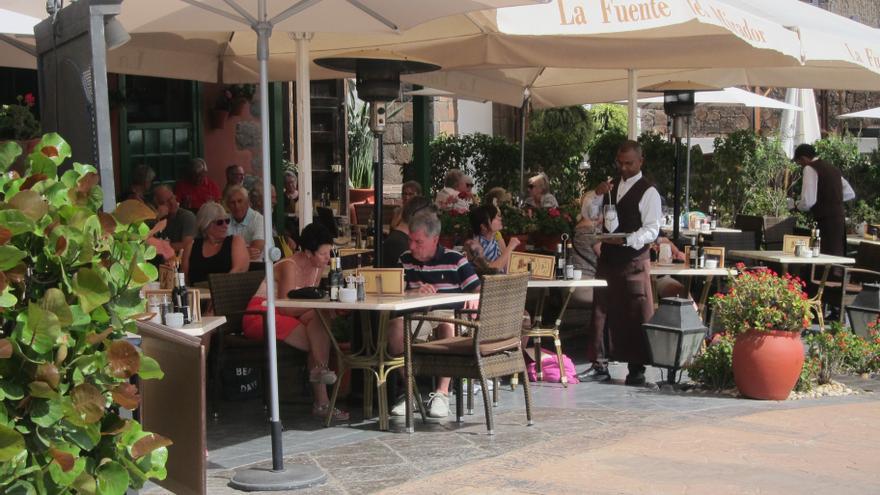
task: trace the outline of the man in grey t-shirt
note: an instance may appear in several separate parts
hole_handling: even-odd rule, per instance
[[[191,211],[181,208],[174,193],[168,186],[160,185],[153,189],[153,201],[158,213],[159,218],[167,219],[167,225],[160,235],[167,238],[176,252],[183,250],[188,244],[192,243],[197,232],[196,217]]]

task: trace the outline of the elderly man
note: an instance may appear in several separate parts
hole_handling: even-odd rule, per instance
[[[220,187],[207,176],[208,169],[206,161],[201,158],[194,158],[190,163],[190,168],[186,178],[177,181],[174,191],[182,206],[192,211],[196,211],[205,203],[211,201],[220,201],[221,197]]]
[[[181,251],[189,244],[193,242],[197,232],[196,216],[191,211],[181,208],[172,190],[167,185],[159,185],[153,189],[153,201],[160,219],[165,219],[167,223],[160,235],[169,240],[175,252]]]
[[[462,212],[468,212],[471,202],[469,198],[473,197],[471,191],[473,187],[473,180],[469,180],[467,175],[458,169],[450,169],[446,174],[444,180],[444,188],[437,192],[435,199],[435,204],[442,210],[447,211],[452,210]]]
[[[591,201],[593,207],[615,206],[616,216],[605,215],[604,232],[623,235],[603,240],[598,260],[596,278],[607,280],[607,288],[595,290],[595,306],[591,328],[588,337],[588,358],[594,363],[593,368],[578,376],[594,380],[600,380],[609,378],[607,368],[599,362],[603,346],[603,335],[608,332],[608,357],[629,363],[625,385],[643,385],[645,381],[645,365],[648,361],[646,340],[641,325],[650,319],[654,312],[651,282],[649,253],[650,245],[658,236],[661,205],[659,193],[642,175],[643,156],[640,145],[634,141],[625,141],[618,149],[616,158],[620,179],[602,182],[595,188],[595,195]]]
[[[237,185],[244,186],[245,173],[243,167],[236,164],[232,164],[227,167],[225,171],[226,181],[223,192],[224,198],[231,187]]]
[[[400,258],[405,274],[407,291],[423,294],[477,292],[482,284],[473,267],[464,256],[455,251],[448,250],[438,244],[440,231],[440,222],[437,216],[432,212],[425,210],[415,214],[409,221],[410,250],[403,253]],[[437,378],[435,391],[430,394],[427,404],[428,416],[434,418],[445,418],[449,411],[448,388],[449,390],[450,377]],[[403,354],[403,318],[398,318],[390,322],[388,331],[389,339],[389,351],[394,355]],[[438,339],[454,337],[453,325],[442,323],[435,330]],[[390,412],[392,416],[405,416],[405,397],[401,397]]]
[[[225,203],[231,217],[228,235],[240,235],[246,243],[251,260],[259,261],[265,244],[264,224],[263,215],[251,208],[248,192],[243,186],[235,185],[229,188],[225,197]]]

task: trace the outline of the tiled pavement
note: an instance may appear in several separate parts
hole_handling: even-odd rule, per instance
[[[851,396],[782,402],[767,402],[645,388],[625,387],[620,383],[627,370],[620,366],[613,368],[614,384],[578,384],[565,389],[558,384],[532,384],[535,425],[526,427],[521,387],[514,392],[503,386],[500,406],[495,409],[496,435],[487,436],[483,416],[482,401],[478,398],[473,416],[466,416],[461,426],[451,420],[440,424],[423,424],[417,419],[415,435],[401,433],[402,424],[392,423],[392,432],[378,432],[375,420],[324,428],[309,417],[307,404],[282,404],[282,417],[286,430],[284,434],[285,463],[316,464],[328,474],[328,482],[318,487],[294,492],[306,494],[359,494],[389,490],[396,493],[429,492],[446,493],[442,483],[431,490],[430,480],[453,477],[462,493],[588,493],[566,485],[556,485],[538,475],[535,479],[518,479],[515,485],[505,484],[504,467],[521,469],[558,459],[559,466],[583,453],[620,445],[629,439],[666,433],[687,443],[692,428],[705,428],[769,412],[806,415],[806,411],[827,406],[856,407],[879,405],[874,392]],[[235,469],[247,465],[270,466],[269,440],[262,419],[262,405],[257,401],[226,403],[220,421],[209,424],[209,494],[235,493],[227,484]],[[485,463],[495,474],[496,485],[480,479],[483,472],[473,468]],[[877,381],[852,379],[853,385],[869,391],[880,385]],[[606,493],[645,493],[646,487],[636,484],[634,489],[611,490]],[[458,476],[468,471],[476,486],[470,486]],[[712,443],[710,439],[694,437],[693,444]],[[166,493],[154,486],[144,493]],[[874,428],[865,434],[880,437]],[[677,493],[669,491],[646,489],[658,493]],[[880,480],[875,491],[880,494]]]

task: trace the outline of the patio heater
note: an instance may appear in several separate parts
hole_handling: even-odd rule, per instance
[[[355,73],[358,97],[370,104],[370,128],[374,135],[377,149],[374,164],[374,181],[375,197],[373,218],[376,231],[374,235],[374,266],[378,267],[382,266],[382,189],[384,156],[383,155],[383,139],[386,123],[386,112],[388,103],[398,98],[400,93],[400,74],[412,74],[439,70],[440,66],[425,62],[417,61],[393,52],[373,50],[344,54],[334,57],[315,59],[317,65],[337,71]]]
[[[665,298],[660,301],[659,307],[651,319],[642,325],[649,345],[650,365],[668,369],[667,382],[675,385],[678,370],[682,369],[693,357],[700,348],[702,341],[706,335],[707,329],[694,308],[692,300],[681,298]]]
[[[868,325],[876,321],[880,315],[880,284],[863,284],[861,292],[857,295],[852,304],[846,306],[846,312],[852,329],[855,334],[866,339],[870,337],[868,327]]]
[[[641,91],[654,92],[661,92],[664,96],[664,113],[673,120],[672,131],[672,136],[675,142],[674,169],[674,205],[673,240],[678,240],[680,236],[681,194],[680,168],[683,156],[682,147],[682,141],[685,136],[689,136],[690,117],[694,115],[695,107],[695,92],[719,89],[690,81],[668,81],[641,89]],[[689,154],[689,149],[684,152]]]

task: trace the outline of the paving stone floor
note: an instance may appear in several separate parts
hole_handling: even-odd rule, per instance
[[[285,463],[319,466],[328,474],[328,481],[321,486],[294,492],[305,494],[354,494],[378,492],[484,460],[494,460],[503,467],[508,453],[532,449],[544,457],[577,449],[590,450],[635,434],[680,429],[767,411],[794,410],[822,405],[842,405],[874,402],[879,399],[872,391],[880,385],[879,381],[850,378],[851,385],[868,391],[859,395],[784,402],[768,402],[621,385],[626,366],[612,366],[613,383],[585,383],[564,388],[559,384],[532,384],[535,425],[527,427],[521,387],[512,392],[507,385],[501,388],[501,404],[495,408],[496,435],[486,435],[482,401],[478,395],[473,416],[465,416],[463,424],[456,424],[452,415],[446,422],[425,424],[417,419],[415,434],[402,433],[402,422],[393,422],[391,432],[378,431],[375,419],[363,421],[358,416],[358,407],[351,406],[352,420],[350,424],[324,428],[309,416],[309,405],[304,403],[282,404]],[[209,451],[208,494],[235,493],[227,484],[236,469],[246,466],[271,467],[270,443],[260,400],[224,403],[221,419],[208,425]],[[535,486],[517,486],[516,493],[541,493],[549,487],[536,482]],[[157,487],[151,486],[141,493],[168,493]],[[649,370],[649,379],[660,380],[659,370]],[[521,456],[512,458],[510,462],[523,463]]]

